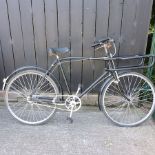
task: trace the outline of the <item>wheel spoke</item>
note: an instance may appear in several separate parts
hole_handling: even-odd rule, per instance
[[[32,96],[31,98],[31,93],[37,88],[36,94],[33,95],[44,96],[46,99],[46,96],[49,97],[53,96],[53,98],[56,98],[59,93],[58,94],[58,89],[56,85],[53,80],[49,77],[48,76],[44,77],[44,73],[34,70],[30,70],[26,71],[23,71],[17,74],[11,79],[7,85],[6,96],[5,95],[8,108],[11,113],[15,118],[24,123],[31,124],[39,124],[45,121],[52,116],[55,111],[55,104],[53,104],[53,106],[46,104],[48,103],[43,100],[37,99],[37,102],[33,100]],[[44,78],[42,82],[40,81]],[[38,83],[40,83],[39,85],[38,87]]]
[[[111,120],[117,124],[125,126],[133,126],[139,124],[148,118],[151,114],[154,104],[154,93],[153,84],[140,74],[136,73],[124,73],[126,74],[122,74],[119,78],[119,82],[118,84],[113,80],[110,81],[107,85],[105,89],[105,93],[103,93],[103,104],[101,104],[107,115]],[[124,98],[124,94],[128,99]]]

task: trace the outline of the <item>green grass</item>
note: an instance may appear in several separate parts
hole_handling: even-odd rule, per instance
[[[153,33],[155,30],[155,0],[153,1],[152,14],[150,24],[149,33]]]

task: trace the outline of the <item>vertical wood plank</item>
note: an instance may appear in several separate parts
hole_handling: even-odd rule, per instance
[[[58,8],[58,29],[59,37],[58,35],[59,39],[59,47],[66,47],[70,48],[70,11],[69,13],[70,9],[70,0],[57,0]],[[65,63],[61,66],[64,68],[66,75],[66,77],[70,88],[70,62],[67,63]],[[60,74],[60,80],[62,84],[63,89],[66,90],[65,83],[63,79],[62,74]]]
[[[96,0],[84,0],[84,24],[83,41],[83,56],[86,57],[93,57],[94,55],[94,50],[91,46],[91,45],[94,41],[95,35],[95,22],[96,6]],[[83,64],[83,77],[82,81],[83,81],[84,88],[86,88],[88,87],[91,82],[92,84],[93,78],[93,72],[92,65],[93,62],[84,61]]]
[[[3,81],[4,76],[5,78],[5,72],[3,58],[3,54],[1,44],[1,40],[0,43],[0,89],[2,89]]]
[[[127,56],[139,54],[135,52],[136,41],[136,32],[137,28],[136,19],[137,14],[138,0],[133,0],[127,1],[125,0],[124,3],[123,15],[122,22],[121,39],[120,45],[119,56]],[[130,65],[137,62],[134,61],[119,61],[118,66]]]
[[[34,45],[33,27],[32,19],[32,15],[31,0],[19,0],[21,13],[21,19],[23,34],[23,38],[24,46],[25,56],[26,64],[29,65],[36,65],[36,61],[35,54],[36,56]]]
[[[135,42],[136,46],[135,49],[136,53],[140,52],[140,54],[144,54],[146,49],[148,34],[150,22],[152,6],[153,2],[153,0],[145,1],[147,0],[138,0],[137,3],[138,3],[137,12],[136,20],[135,24],[137,24],[136,37],[136,44]]]
[[[9,25],[8,14],[7,9],[6,0],[0,0],[0,20],[1,24],[0,29],[0,33],[1,47],[3,51],[3,59],[6,70],[4,71],[6,71],[6,75],[9,75],[14,69],[14,63],[12,47],[11,40]]]
[[[110,7],[109,5],[110,10],[109,15],[110,13],[109,17],[109,21],[108,36],[109,36],[115,40],[116,49],[117,51],[116,50],[116,55],[114,56],[119,56],[119,51],[120,47],[121,37],[122,21],[123,15],[124,4],[124,0],[110,0]],[[115,65],[118,66],[118,61],[115,61]]]
[[[119,45],[121,38],[121,31],[123,12],[123,6],[124,8],[123,1],[125,0],[110,0],[110,8],[109,6],[110,10],[109,21],[108,36],[114,39],[115,41],[116,46],[117,50],[116,56],[117,54],[118,56]]]
[[[35,41],[36,57],[37,61],[37,65],[42,67],[46,69],[47,69],[47,55],[46,42],[46,38],[45,33],[46,35],[45,31],[46,33],[45,27],[46,29],[45,22],[44,5],[44,1],[42,0],[32,0],[32,7],[33,17],[34,31]]]
[[[82,55],[82,4],[83,4],[82,0],[72,0],[71,3],[71,56],[74,57],[81,57]],[[81,76],[82,62],[80,61],[81,62],[77,61],[79,62],[72,62],[71,65],[71,89],[72,91],[76,91],[77,88],[79,83],[81,83]]]
[[[57,7],[56,0],[45,0],[45,5],[46,21],[46,28],[47,44],[47,48],[49,48],[54,47],[52,48],[58,47],[58,35],[57,20]],[[48,66],[52,65],[50,64],[56,59],[54,58],[48,57]]]
[[[132,55],[136,54],[134,50],[135,45],[136,37],[137,24],[135,24],[138,4],[137,5],[137,0],[125,0],[124,3],[124,9],[122,23],[121,37],[121,41],[119,55],[122,56]]]
[[[23,43],[22,30],[20,16],[20,10],[18,0],[7,0],[8,4],[9,15],[11,31],[12,39],[13,49],[14,53],[15,65],[16,68],[23,66],[24,66],[25,62],[25,58],[24,54]]]
[[[47,48],[52,48],[50,47],[54,48],[58,47],[58,28],[57,21],[58,23],[57,18],[58,17],[57,10],[58,12],[57,7],[57,0],[45,0],[45,6],[46,22],[46,32],[47,44]],[[54,57],[48,57],[48,67],[50,67],[52,63],[57,59],[53,56]],[[59,79],[59,71],[58,69],[60,68],[56,68],[54,72],[53,73],[55,77],[56,77],[58,81]]]
[[[122,39],[121,46],[120,50],[119,55],[125,55],[125,56],[129,55],[144,54],[145,49],[146,45],[147,35],[148,31],[151,8],[152,4],[152,0],[148,2],[140,0],[130,1],[125,1],[124,8],[124,12],[122,26]],[[137,62],[129,61],[131,62],[127,62],[119,63],[121,65],[127,65],[132,64]],[[142,12],[144,11],[145,13]]]
[[[97,0],[96,3],[97,1],[96,14],[96,40],[100,39],[104,37],[106,38],[108,34],[108,28],[109,12],[109,0]],[[104,71],[105,66],[105,62],[103,61],[96,61],[95,64],[95,68],[94,79],[95,79],[101,75]],[[95,57],[100,57],[105,55],[104,52],[103,48],[102,50],[95,51]],[[98,89],[98,87],[95,88]]]

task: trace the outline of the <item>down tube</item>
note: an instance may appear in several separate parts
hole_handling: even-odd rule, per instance
[[[110,76],[109,72],[106,72],[103,74],[97,79],[87,88],[79,95],[79,98],[83,97],[84,95],[90,91],[95,87],[101,82],[105,80],[109,77],[110,77]]]

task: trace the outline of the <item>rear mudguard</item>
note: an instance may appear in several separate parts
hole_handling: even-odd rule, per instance
[[[3,79],[3,88],[2,88],[4,91],[8,82],[15,74],[21,72],[19,71],[30,70],[37,70],[41,72],[46,73],[47,70],[44,69],[36,66],[27,66],[19,68],[17,70],[13,71],[10,75]],[[62,93],[62,88],[56,77],[51,73],[49,71],[48,76],[50,76],[52,78],[58,87],[60,93]]]

